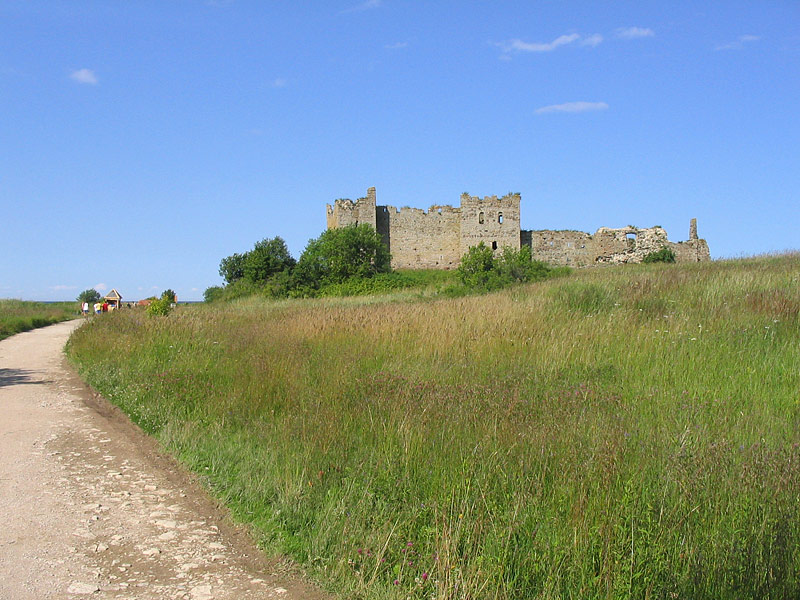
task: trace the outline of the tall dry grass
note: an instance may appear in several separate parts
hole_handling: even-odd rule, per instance
[[[388,298],[269,302],[255,299],[222,306],[182,307],[166,319],[149,319],[135,312],[114,313],[75,332],[68,351],[87,379],[204,477],[214,492],[254,529],[267,550],[288,553],[344,597],[369,598],[743,598],[787,598],[800,596],[800,320],[799,255],[688,265],[660,265],[580,271],[571,277],[482,296],[444,300],[395,302]]]

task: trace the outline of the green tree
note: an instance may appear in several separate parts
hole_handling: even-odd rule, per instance
[[[248,253],[243,254],[235,253],[222,259],[219,266],[219,275],[222,277],[226,284],[230,284],[240,279],[244,276],[244,264]]]
[[[281,237],[266,238],[256,243],[253,249],[244,256],[243,267],[243,277],[253,283],[264,283],[279,272],[291,270],[295,265],[295,261],[290,254],[285,242]]]
[[[340,283],[352,278],[369,278],[376,274],[390,271],[391,256],[380,235],[368,223],[327,230],[317,238],[310,240],[294,269],[293,284],[296,289],[318,289],[321,285]]]
[[[164,290],[161,295],[161,299],[165,299],[169,301],[171,303],[175,302],[175,299],[177,295],[174,291],[174,290],[168,288],[168,289]]]
[[[82,291],[78,296],[76,300],[82,304],[82,303],[86,302],[90,304],[93,304],[97,302],[102,298],[98,291],[92,288]]]

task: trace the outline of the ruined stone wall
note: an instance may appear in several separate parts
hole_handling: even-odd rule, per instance
[[[460,209],[449,206],[440,206],[434,205],[428,211],[405,207],[398,209],[392,206],[381,206],[378,210],[378,230],[388,242],[389,250],[392,256],[392,267],[416,269],[429,268],[449,269],[457,267],[461,257],[460,246]]]
[[[326,204],[327,214],[327,228],[330,229],[365,223],[370,224],[373,228],[377,228],[376,215],[376,190],[373,186],[367,189],[367,197],[357,199],[354,203],[351,199],[339,199],[335,201],[333,206]]]
[[[374,187],[367,189],[367,196],[354,202],[348,199],[336,200],[333,206],[327,204],[327,223],[329,229],[368,222],[380,233],[391,254],[393,268],[432,268],[449,269],[457,267],[463,254],[471,247],[483,242],[498,252],[507,246],[517,250],[522,246],[530,246],[535,259],[554,265],[581,267],[600,264],[639,263],[646,255],[665,247],[672,249],[678,262],[697,262],[710,260],[708,244],[697,236],[696,218],[691,221],[688,241],[675,243],[668,240],[666,231],[660,227],[647,228],[627,227],[614,229],[602,227],[592,235],[580,231],[520,230],[520,195],[475,197],[462,193],[460,207],[434,205],[427,211],[415,208],[376,205],[376,192]]]
[[[496,196],[489,196],[482,198],[471,196],[465,193],[461,195],[460,253],[459,258],[471,247],[483,242],[495,250],[500,250],[507,246],[519,251],[520,245],[520,202],[521,198],[519,194],[508,194],[500,198]]]
[[[710,251],[706,240],[702,239],[690,240],[681,242],[669,242],[667,245],[672,249],[675,254],[676,262],[704,262],[710,260]]]
[[[640,263],[647,255],[664,247],[672,249],[675,254],[676,262],[698,262],[710,259],[707,243],[703,240],[697,239],[675,243],[668,240],[667,232],[661,227],[646,228],[628,227],[614,229],[603,227],[596,231],[594,235],[575,231],[521,231],[522,244],[530,244],[534,258],[553,265],[563,265],[579,267],[600,264]],[[693,230],[696,235],[696,220],[693,220]]]
[[[533,257],[537,260],[554,265],[565,265],[573,267],[581,267],[590,265],[595,263],[594,246],[592,236],[587,233],[576,231],[559,231],[542,230],[538,231],[521,231],[521,245],[526,245],[531,247]]]

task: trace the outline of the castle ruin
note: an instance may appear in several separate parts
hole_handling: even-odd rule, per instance
[[[464,252],[482,242],[496,251],[508,246],[518,251],[522,246],[530,246],[534,259],[550,264],[578,267],[600,264],[639,263],[647,255],[666,247],[674,251],[676,262],[698,262],[711,260],[707,241],[698,238],[696,219],[691,220],[688,241],[670,242],[662,227],[647,228],[629,227],[614,229],[602,227],[593,234],[576,231],[522,230],[520,223],[520,195],[515,193],[501,197],[489,196],[481,198],[462,193],[459,208],[448,205],[433,205],[427,211],[416,208],[377,205],[375,187],[370,187],[365,197],[356,200],[340,199],[327,206],[327,229],[368,223],[381,235],[392,256],[392,267],[399,269],[451,269],[457,267]]]

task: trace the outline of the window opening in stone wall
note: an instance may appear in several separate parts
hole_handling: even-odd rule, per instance
[[[492,241],[492,250],[497,250],[497,241]]]
[[[479,224],[484,224],[484,218],[485,220],[484,214],[485,213],[481,212],[479,214]]]
[[[503,216],[502,212],[500,213],[498,213],[498,223],[501,224],[503,223]]]
[[[629,249],[631,249],[635,246],[636,238],[636,234],[634,233],[627,233],[626,236],[627,245]]]

